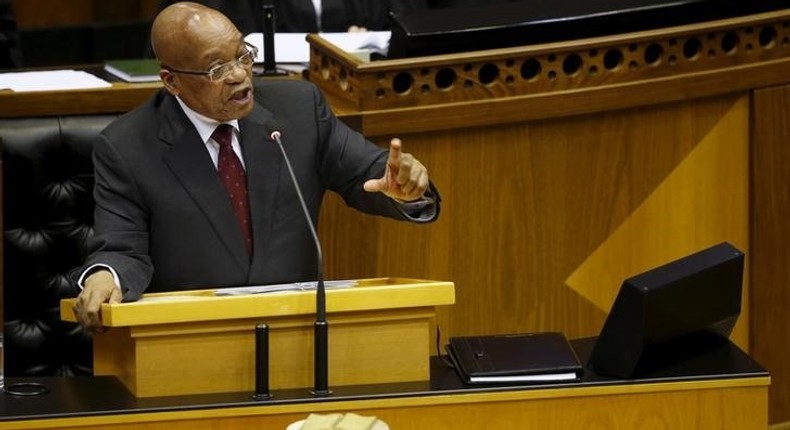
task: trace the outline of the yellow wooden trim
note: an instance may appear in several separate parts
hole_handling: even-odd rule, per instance
[[[215,289],[186,291],[178,293],[159,293],[144,295],[141,301],[115,304],[103,304],[101,312],[103,325],[110,327],[135,326],[161,324],[294,315],[312,315],[315,311],[315,293],[311,291],[261,294],[238,296],[213,296]],[[414,280],[399,278],[379,278],[358,281],[357,287],[327,291],[327,312],[358,311],[448,305],[455,303],[453,282]],[[61,318],[66,321],[77,322],[72,310],[74,299],[64,299],[61,303]]]

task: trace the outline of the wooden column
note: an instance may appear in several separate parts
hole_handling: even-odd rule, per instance
[[[751,348],[754,357],[770,371],[773,380],[770,390],[770,422],[790,421],[790,368],[788,364],[790,353],[790,318],[787,313],[790,308],[790,221],[790,84],[756,90],[753,97],[753,128],[751,153],[752,175],[751,282],[753,286],[751,298],[753,309],[751,324],[752,337]]]

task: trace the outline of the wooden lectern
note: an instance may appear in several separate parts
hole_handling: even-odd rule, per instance
[[[272,389],[312,387],[313,381],[313,325],[315,318],[315,291],[303,291],[227,296],[217,296],[215,290],[195,290],[185,292],[147,294],[138,302],[102,305],[102,321],[110,330],[94,336],[94,375],[115,375],[138,397],[249,391],[254,390],[254,330],[257,323],[266,323],[270,328],[270,384]],[[355,281],[354,287],[327,290],[327,307],[329,326],[329,386],[371,384],[429,380],[430,344],[436,306],[454,304],[454,283],[397,278],[375,278]],[[61,301],[61,319],[76,321],[72,311],[73,298]]]

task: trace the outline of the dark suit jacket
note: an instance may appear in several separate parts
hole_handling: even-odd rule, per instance
[[[407,220],[399,206],[381,194],[365,192],[361,187],[365,180],[382,176],[388,154],[345,125],[331,113],[319,91],[311,84],[302,81],[284,80],[258,83],[255,89],[256,106],[250,115],[239,120],[240,138],[247,174],[254,240],[254,257],[248,257],[227,195],[203,142],[174,97],[162,90],[144,105],[120,118],[105,129],[94,146],[95,184],[95,234],[90,243],[91,254],[80,271],[96,263],[110,265],[118,272],[126,300],[135,300],[145,291],[149,292],[286,282],[316,279],[316,250],[291,180],[279,149],[268,136],[275,120],[282,132],[282,138],[312,217],[316,223],[325,190],[338,191],[347,204],[362,211]]]

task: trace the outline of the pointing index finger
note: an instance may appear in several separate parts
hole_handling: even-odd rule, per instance
[[[396,162],[401,158],[401,151],[402,143],[399,138],[393,138],[390,143],[389,156],[389,163]]]

